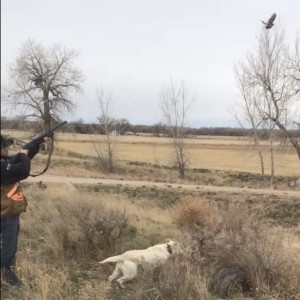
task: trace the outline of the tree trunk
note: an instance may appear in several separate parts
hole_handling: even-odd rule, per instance
[[[43,92],[44,94],[43,100],[44,104],[44,131],[46,132],[50,130],[51,128],[51,116],[50,109],[49,96],[49,92],[48,92],[44,90]],[[47,142],[42,144],[42,149],[40,150],[45,150],[45,151],[49,149],[49,145],[50,141]]]
[[[44,90],[44,95],[43,99],[44,105],[44,125],[45,131],[49,131],[51,128],[51,116],[50,109],[49,96],[49,92]]]
[[[256,129],[255,131],[254,140],[256,149],[259,156],[261,169],[261,173],[264,177],[265,173],[264,162],[262,151],[262,149],[259,142],[259,138],[257,134]]]
[[[275,167],[274,152],[274,148],[273,141],[272,139],[270,145],[271,158],[270,173],[271,173],[270,176],[270,188],[273,189],[274,189],[274,183]]]

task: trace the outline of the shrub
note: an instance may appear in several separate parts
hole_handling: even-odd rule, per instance
[[[197,197],[190,196],[186,196],[175,208],[173,213],[175,222],[180,228],[187,228],[191,229],[193,227],[202,228],[202,229],[210,224],[214,215],[214,209],[210,203],[204,199]]]
[[[240,292],[246,295],[255,296],[265,295],[275,291],[283,277],[283,270],[285,265],[285,261],[282,255],[282,248],[278,240],[272,240],[266,237],[263,239],[255,239],[246,243],[237,241],[236,239],[229,239],[216,248],[214,254],[214,263],[212,267],[212,272],[209,287],[214,293],[221,297],[228,297]]]
[[[64,250],[64,253],[71,256],[92,257],[98,259],[116,252],[116,244],[119,241],[124,230],[128,225],[128,218],[125,212],[121,212],[117,210],[107,208],[102,202],[96,199],[87,197],[84,200],[77,198],[69,200],[70,204],[67,211],[62,211],[62,214],[64,214],[63,221],[58,224],[59,229],[56,228],[58,233],[57,236]]]
[[[287,299],[291,299],[291,295],[295,295],[295,288],[300,276],[289,268],[289,263],[284,254],[284,250],[282,242],[282,237],[276,233],[275,235],[268,229],[265,224],[254,216],[245,208],[238,206],[231,206],[216,226],[207,226],[203,228],[193,229],[188,231],[183,240],[185,251],[185,260],[193,263],[198,266],[198,270],[207,274],[209,291],[220,297],[231,297],[237,294],[241,293],[247,296],[258,297],[269,294],[280,295]],[[294,277],[292,285],[287,283]]]
[[[156,299],[159,300],[180,300],[184,299],[186,300],[203,299],[201,300],[211,299],[207,290],[206,278],[201,276],[194,268],[192,264],[180,259],[173,259],[175,260],[170,260],[163,266],[152,271],[144,271],[138,278],[135,284],[133,299],[140,300]]]

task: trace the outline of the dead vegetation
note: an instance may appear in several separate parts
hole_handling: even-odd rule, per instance
[[[283,194],[222,192],[203,190],[190,191],[169,188],[168,183],[187,183],[197,185],[211,185],[229,187],[266,188],[268,180],[254,173],[234,170],[202,166],[188,169],[184,180],[178,178],[177,170],[161,160],[160,151],[156,146],[155,154],[151,144],[152,153],[145,154],[145,161],[134,152],[135,159],[124,160],[108,178],[140,180],[165,183],[166,189],[159,189],[153,186],[131,187],[124,185],[114,186],[79,184],[47,184],[42,190],[40,185],[23,182],[29,205],[27,212],[22,215],[19,248],[17,259],[17,273],[22,278],[23,286],[18,290],[10,290],[3,283],[1,290],[3,299],[46,300],[58,299],[159,300],[205,299],[212,300],[223,298],[234,299],[298,299],[300,295],[300,257],[298,253],[300,248],[299,229],[300,222],[299,197]],[[114,266],[99,266],[98,261],[109,256],[132,249],[145,248],[163,241],[168,237],[179,240],[184,250],[183,254],[173,258],[164,266],[149,273],[141,269],[139,277],[122,290],[115,285],[109,286],[106,281]],[[90,177],[107,178],[107,174],[99,172],[91,154],[84,151],[89,142],[85,141],[83,149],[58,147],[55,151],[62,157],[54,156],[48,173]],[[288,187],[289,178],[295,179],[294,166],[289,169],[289,176],[276,177],[276,189],[298,191],[298,186]],[[205,165],[214,157],[204,145],[201,150],[195,141],[193,145],[196,152],[205,150]],[[33,162],[33,171],[42,169],[45,157],[39,154]],[[123,144],[124,155],[130,152],[133,144],[132,139]],[[222,160],[232,161],[232,153],[226,149]],[[252,160],[248,160],[249,170],[253,170]],[[219,145],[214,145],[215,150],[220,153]],[[160,145],[166,151],[163,140]],[[245,162],[245,158],[239,153],[239,157]],[[215,163],[221,158],[217,157]]]
[[[2,285],[2,296],[12,299],[127,299],[211,299],[245,297],[251,297],[255,299],[295,299],[299,298],[300,275],[296,253],[285,244],[285,230],[281,227],[271,227],[265,220],[250,212],[244,201],[227,206],[203,196],[180,194],[178,200],[160,208],[147,197],[140,194],[137,202],[129,195],[109,191],[101,186],[97,191],[66,185],[48,185],[47,189],[39,189],[37,185],[26,185],[26,192],[30,201],[28,211],[22,215],[21,231],[17,267],[17,271],[23,281],[23,287],[15,292]],[[120,290],[117,285],[108,286],[106,279],[114,266],[100,266],[97,261],[111,255],[135,248],[144,248],[162,241],[167,237],[174,238],[180,241],[184,250],[183,254],[173,258],[166,265],[151,272],[139,269],[140,276],[127,286],[126,290]],[[289,230],[289,238],[296,240],[296,226],[294,232]]]
[[[260,165],[256,155],[255,148],[251,145],[243,138],[239,137],[199,136],[200,137],[186,139],[186,150],[188,151],[190,160],[187,175],[191,168],[199,169],[232,171],[237,172],[247,172],[251,174],[260,174]],[[129,162],[133,162],[156,165],[160,167],[165,166],[172,167],[174,162],[171,158],[173,152],[172,139],[165,137],[133,136],[119,136],[116,142],[117,156],[118,163],[125,164]],[[55,147],[53,155],[53,159],[58,161],[62,159],[69,160],[75,158],[83,162],[88,160],[90,162],[98,157],[94,144],[105,145],[105,136],[87,134],[57,133],[56,138]],[[275,161],[276,159],[275,175],[299,178],[299,161],[292,148],[288,147],[283,150],[276,141]],[[23,140],[29,140],[30,133],[23,131],[15,131],[3,130],[3,134],[9,134],[14,137]],[[266,141],[262,141],[263,155],[266,156],[265,169],[265,175],[270,174],[269,155],[269,151]]]
[[[128,218],[125,213],[117,210],[107,208],[103,202],[89,197],[82,198],[74,197],[75,198],[65,200],[66,202],[64,208],[60,213],[60,218],[61,222],[56,222],[57,230],[57,236],[59,244],[62,245],[62,250],[63,254],[78,258],[83,257],[88,253],[91,258],[95,259],[103,257],[115,252],[117,244],[123,232],[128,227]]]

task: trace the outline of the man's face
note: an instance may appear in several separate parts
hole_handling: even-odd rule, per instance
[[[5,147],[1,149],[1,155],[4,156],[8,156],[9,148],[10,147]]]

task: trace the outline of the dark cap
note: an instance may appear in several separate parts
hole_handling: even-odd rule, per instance
[[[13,139],[6,136],[1,135],[1,149],[6,148],[4,147],[8,147],[14,144],[14,140]]]

